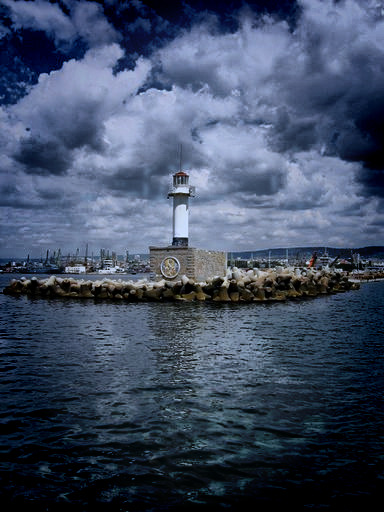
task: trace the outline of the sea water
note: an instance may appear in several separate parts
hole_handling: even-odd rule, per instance
[[[0,500],[2,510],[77,511],[260,510],[293,507],[297,510],[376,510],[384,487],[384,282],[364,283],[359,290],[311,299],[268,304],[152,303],[97,302],[90,300],[16,298],[0,294],[0,372],[1,391]],[[11,275],[0,275],[0,289],[10,282]]]

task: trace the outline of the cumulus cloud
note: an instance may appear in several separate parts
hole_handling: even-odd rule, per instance
[[[73,43],[78,39],[81,39],[91,47],[98,46],[118,41],[120,37],[118,33],[108,22],[103,15],[102,8],[99,4],[95,3],[78,1],[69,3],[69,14],[65,14],[58,4],[52,4],[43,0],[35,0],[32,2],[20,0],[3,0],[4,5],[8,7],[11,13],[11,17],[14,29],[27,28],[42,31],[54,40],[58,47],[64,46],[64,48]]]
[[[149,64],[139,61],[134,71],[123,71],[115,75],[112,68],[123,52],[116,44],[98,49],[90,50],[81,61],[72,60],[64,64],[61,70],[40,76],[39,82],[27,96],[11,109],[13,115],[22,121],[26,132],[20,139],[20,143],[14,154],[16,160],[23,165],[26,173],[65,174],[73,161],[75,151],[87,146],[89,151],[102,152],[106,145],[104,138],[105,129],[104,122],[122,108],[125,101],[136,92],[145,79]]]
[[[237,20],[236,29],[224,30],[215,16],[196,17],[196,23],[145,56],[138,57],[132,70],[118,66],[127,56],[127,49],[97,3],[67,2],[67,15],[58,5],[45,2],[7,2],[15,28],[28,27],[49,32],[58,45],[81,37],[91,47],[82,57],[67,60],[61,68],[41,75],[36,85],[13,106],[3,107],[0,118],[3,136],[3,202],[16,235],[7,235],[8,248],[15,244],[22,228],[25,243],[43,245],[35,230],[38,224],[59,245],[93,240],[93,244],[146,251],[149,245],[168,243],[171,236],[171,205],[165,200],[171,174],[178,169],[181,146],[183,168],[190,171],[191,183],[197,187],[197,197],[191,200],[191,244],[204,247],[229,250],[317,244],[347,246],[376,244],[382,233],[383,171],[384,167],[382,110],[384,16],[375,1],[299,0],[300,13],[294,26],[280,18],[256,15],[249,9],[233,13]],[[142,10],[125,32],[150,34],[154,26],[142,4],[135,2]],[[65,221],[55,234],[55,224],[65,211]],[[29,220],[19,211],[30,208],[35,212]],[[45,208],[44,217],[36,211],[35,204]],[[97,35],[105,30],[105,36],[98,45]],[[53,216],[51,224],[45,218],[46,210]]]
[[[49,3],[42,0],[37,0],[33,2],[10,0],[3,0],[4,5],[10,9],[13,26],[16,30],[22,28],[29,28],[35,30],[41,30],[46,32],[57,41],[66,40],[74,40],[77,36],[75,28],[69,17],[65,15],[58,5]]]

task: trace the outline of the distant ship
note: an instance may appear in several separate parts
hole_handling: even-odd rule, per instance
[[[339,259],[339,255],[335,258],[330,257],[326,249],[324,249],[324,251],[322,255],[318,256],[316,251],[314,252],[309,262],[308,263],[308,268],[315,267],[333,267]]]
[[[17,267],[16,267],[11,271],[17,273],[32,274],[62,274],[65,268],[56,266],[49,265],[35,264],[30,265]]]
[[[121,273],[125,273],[125,271],[123,268],[116,266],[112,267],[109,267],[101,269],[98,270],[98,273],[101,274],[112,274]]]
[[[332,261],[332,259],[329,255],[326,249],[324,249],[324,251],[322,255],[318,257],[318,264],[324,267],[329,265]]]

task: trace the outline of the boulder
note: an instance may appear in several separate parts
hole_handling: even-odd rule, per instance
[[[129,302],[166,300],[167,301],[201,301],[212,300],[216,302],[227,302],[278,301],[306,296],[314,296],[342,292],[358,288],[358,284],[351,282],[348,277],[337,272],[318,271],[311,269],[297,269],[280,267],[275,270],[262,271],[257,269],[243,270],[236,268],[228,269],[225,276],[215,276],[205,282],[198,283],[184,275],[177,281],[162,280],[151,282],[144,279],[135,282],[118,280],[103,279],[102,281],[78,280],[71,278],[58,278],[51,276],[46,279],[38,280],[35,276],[31,279],[13,279],[4,290],[4,294],[18,296],[23,294],[33,297],[51,298],[56,297],[68,297],[124,300]]]

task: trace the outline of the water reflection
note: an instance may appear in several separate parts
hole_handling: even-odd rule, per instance
[[[182,371],[187,372],[192,370],[198,362],[198,357],[196,351],[198,344],[195,342],[202,336],[208,321],[204,309],[197,304],[186,304],[153,304],[148,309],[148,327],[151,332],[151,350],[157,359],[159,371],[162,372],[164,368],[167,374],[170,370],[174,377]]]

